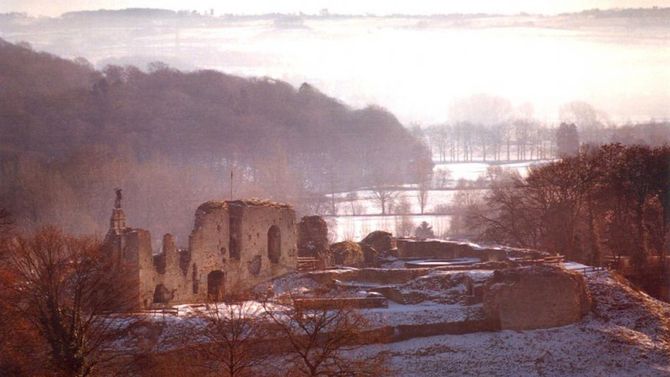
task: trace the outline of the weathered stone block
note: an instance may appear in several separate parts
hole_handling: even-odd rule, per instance
[[[561,326],[579,321],[590,310],[590,297],[581,274],[552,266],[534,266],[510,269],[495,272],[493,278],[485,284],[483,302],[487,317],[499,323],[501,329],[523,330]]]

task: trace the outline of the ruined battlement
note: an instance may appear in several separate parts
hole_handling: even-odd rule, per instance
[[[120,222],[120,208],[114,208],[109,232],[105,242],[108,253],[124,260],[136,276],[140,308],[148,308],[160,305],[211,301],[220,300],[225,296],[239,294],[259,283],[295,269],[297,264],[297,241],[295,212],[289,205],[256,199],[229,201],[208,201],[199,206],[195,213],[194,227],[189,237],[187,249],[178,250],[175,237],[170,234],[163,235],[161,251],[153,255],[149,231],[125,227],[125,214]]]

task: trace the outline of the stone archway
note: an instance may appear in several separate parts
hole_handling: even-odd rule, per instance
[[[281,235],[279,227],[274,225],[269,228],[268,233],[268,241],[267,246],[268,256],[269,260],[273,263],[279,263],[280,258],[281,254]]]
[[[156,304],[167,304],[171,299],[172,298],[169,290],[162,284],[158,284],[155,288],[153,298],[153,303]]]
[[[207,286],[208,300],[216,302],[216,301],[220,301],[223,297],[225,292],[224,286],[225,282],[225,275],[223,271],[219,270],[211,271],[207,276]]]

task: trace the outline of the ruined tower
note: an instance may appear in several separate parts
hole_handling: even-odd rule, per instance
[[[112,260],[118,273],[122,273],[138,290],[134,293],[138,298],[137,308],[143,307],[143,303],[139,301],[140,296],[143,271],[151,264],[152,254],[151,241],[149,232],[141,229],[135,229],[131,228],[126,225],[126,216],[121,206],[121,200],[122,198],[121,189],[115,189],[116,197],[110,220],[110,225],[103,244],[103,249],[107,258]]]
[[[261,200],[211,201],[201,204],[196,211],[194,228],[188,239],[188,247],[178,249],[175,237],[169,234],[163,236],[162,247],[155,255],[152,250],[150,233],[145,230],[127,227],[126,217],[121,207],[121,190],[117,189],[115,202],[105,243],[108,256],[118,262],[120,268],[134,283],[137,288],[138,308],[148,308],[165,305],[218,301],[225,297],[240,294],[262,282],[296,269],[297,263],[297,238],[295,212],[289,205]]]

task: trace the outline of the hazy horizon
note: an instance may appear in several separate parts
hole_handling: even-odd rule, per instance
[[[381,18],[288,20],[287,24],[272,20],[240,20],[212,25],[176,24],[163,20],[151,21],[133,18],[121,27],[114,25],[114,38],[104,26],[89,22],[61,24],[36,19],[31,23],[0,29],[0,36],[12,42],[27,41],[35,47],[67,58],[84,57],[100,68],[107,64],[136,64],[145,69],[147,62],[160,60],[180,69],[215,69],[234,75],[269,77],[286,81],[297,87],[306,82],[354,107],[376,104],[389,109],[405,124],[433,124],[455,119],[449,108],[463,99],[481,94],[506,98],[515,107],[541,121],[557,122],[560,105],[573,101],[588,102],[615,122],[621,123],[670,118],[670,84],[670,27],[624,19],[592,24],[576,22],[572,16],[548,18],[511,16],[467,22],[426,19]]]
[[[551,1],[523,0],[512,2],[502,2],[494,0],[474,0],[466,2],[447,2],[435,0],[421,0],[409,2],[391,2],[379,0],[369,0],[365,2],[350,0],[333,1],[329,0],[291,0],[279,2],[268,2],[260,0],[251,0],[243,2],[227,2],[223,4],[215,0],[195,0],[187,2],[176,0],[71,0],[66,2],[60,1],[28,0],[5,0],[0,6],[0,12],[25,12],[31,15],[58,16],[67,12],[82,10],[138,8],[155,8],[177,10],[215,11],[216,15],[225,14],[307,13],[316,14],[327,8],[331,13],[350,14],[375,14],[379,15],[398,14],[412,14],[419,15],[461,13],[483,13],[508,15],[522,13],[551,15],[560,13],[577,12],[590,9],[635,8],[645,8],[670,6],[670,0],[577,0]]]

